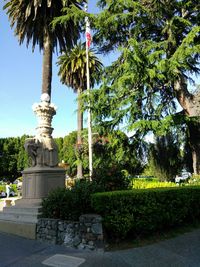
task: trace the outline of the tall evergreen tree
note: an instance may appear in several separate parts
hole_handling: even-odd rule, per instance
[[[120,47],[120,56],[108,70],[101,91],[96,92],[95,103],[99,103],[96,109],[96,116],[99,122],[109,117],[108,123],[114,125],[124,122],[124,117],[128,122],[129,130],[136,130],[146,132],[149,130],[158,131],[162,131],[173,124],[180,123],[179,117],[173,116],[165,118],[164,123],[159,121],[167,115],[174,114],[176,110],[176,100],[182,108],[182,116],[187,124],[190,138],[190,142],[193,158],[193,169],[194,173],[200,173],[200,123],[199,119],[200,113],[199,105],[200,101],[200,95],[199,90],[192,92],[187,87],[192,75],[199,74],[200,36],[200,2],[197,0],[192,1],[188,0],[139,0],[135,1],[129,0],[110,1],[100,0],[98,5],[104,9],[96,20],[97,33],[94,39],[104,53]]]
[[[148,167],[149,171],[151,170],[153,176],[156,176],[161,181],[174,181],[175,176],[180,172],[183,165],[182,162],[183,160],[181,156],[180,145],[179,141],[177,137],[175,139],[176,132],[171,132],[164,136],[160,136],[156,138],[155,143],[156,144],[151,144],[149,155],[149,162]]]

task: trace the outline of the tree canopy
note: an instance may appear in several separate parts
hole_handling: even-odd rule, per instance
[[[22,137],[18,137],[14,138],[14,137],[5,138],[1,138],[0,141],[0,152],[1,150],[0,159],[0,179],[3,179],[13,181],[17,178],[21,176],[21,172],[24,168],[28,166],[28,158],[25,152],[24,145],[25,139],[29,136],[23,135]]]
[[[194,172],[200,172],[199,142],[197,137],[199,132],[198,122],[194,127],[193,117],[199,118],[199,112],[200,94],[198,90],[191,92],[188,87],[189,82],[194,83],[192,77],[199,74],[200,44],[200,5],[199,1],[182,0],[165,1],[161,0],[143,0],[137,1],[127,0],[111,1],[99,0],[99,6],[104,9],[97,17],[95,22],[96,32],[94,40],[99,46],[101,51],[105,53],[118,50],[119,52],[119,57],[113,64],[106,69],[101,89],[94,92],[93,99],[94,107],[93,112],[96,116],[96,121],[99,125],[116,127],[120,125],[126,125],[128,130],[134,133],[139,132],[144,135],[150,130],[159,135],[165,134],[172,126],[185,123],[188,125],[187,129],[190,133],[190,143],[193,155],[194,166]],[[178,102],[182,108],[182,112],[177,114],[177,108]]]

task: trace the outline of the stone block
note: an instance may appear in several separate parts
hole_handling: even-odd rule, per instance
[[[72,245],[76,247],[81,243],[81,240],[79,236],[75,236],[73,240]]]
[[[102,224],[100,223],[96,223],[92,225],[91,228],[91,232],[96,235],[102,235],[103,233]]]

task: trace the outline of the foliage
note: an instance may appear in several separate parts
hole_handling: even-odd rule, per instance
[[[111,180],[114,179],[115,173],[116,170],[116,176],[120,176],[125,178],[130,174],[135,174],[142,171],[143,167],[143,157],[145,154],[145,148],[141,151],[137,150],[138,143],[134,140],[129,139],[123,132],[119,131],[115,131],[101,136],[97,133],[93,134],[93,159],[94,179],[96,180],[103,179],[112,174]],[[75,131],[64,137],[63,141],[63,145],[62,149],[63,159],[68,165],[67,170],[67,174],[72,177],[76,175],[77,158],[80,158],[83,166],[84,174],[86,177],[88,174],[88,146],[87,133],[84,129],[83,133],[84,137],[82,146],[78,149],[76,145],[76,140],[77,132]],[[92,131],[96,133],[96,128]],[[76,153],[80,153],[79,155]]]
[[[16,194],[17,192],[17,185],[15,184],[11,184],[10,187],[11,187],[11,191],[15,192]]]
[[[20,137],[13,138],[15,137],[4,138],[0,138],[0,149],[1,153],[0,158],[0,178],[6,180],[14,181],[15,179],[21,175],[21,173],[20,173],[24,168],[28,166],[28,158],[25,152],[24,145],[25,138],[29,137],[25,135],[20,138]]]
[[[110,238],[122,239],[128,236],[138,236],[151,234],[151,233],[183,224],[189,222],[200,220],[200,211],[198,207],[198,204],[200,200],[200,187],[181,187],[177,188],[168,188],[156,189],[134,190],[97,193],[92,195],[92,206],[95,211],[103,217],[103,221],[106,232]]]
[[[181,143],[178,137],[177,138],[177,133],[178,132],[174,131],[164,136],[158,136],[156,139],[156,143],[151,145],[149,153],[148,166],[147,165],[148,172],[152,175],[156,177],[161,181],[174,181],[174,179],[177,174],[183,167],[183,158],[182,158],[180,149]]]
[[[17,169],[20,171],[24,170],[29,164],[28,155],[25,150],[24,146],[25,142],[26,139],[30,137],[26,135],[22,135],[24,136],[20,137],[20,142],[17,159]]]
[[[175,110],[175,100],[174,82],[182,72],[186,78],[189,73],[198,73],[199,45],[198,39],[199,33],[199,13],[198,8],[199,4],[189,1],[175,1],[168,3],[167,8],[165,3],[161,1],[127,1],[108,2],[103,0],[98,2],[103,6],[103,11],[97,16],[96,25],[97,31],[95,39],[105,53],[115,47],[120,48],[118,59],[107,69],[102,86],[100,91],[95,92],[95,100],[98,105],[95,108],[96,115],[99,123],[109,117],[109,124],[115,125],[121,122],[125,116],[129,129],[133,129],[142,128],[144,132],[150,129],[156,131],[165,121],[159,120],[168,114],[172,114]]]
[[[136,174],[142,170],[142,162],[137,154],[137,150],[135,148],[135,144],[130,141],[126,135],[126,134],[118,130],[119,131],[114,131],[103,136],[97,136],[93,146],[94,156],[94,165],[93,179],[98,183],[103,185],[108,191],[113,190],[126,189],[129,185],[129,174]]]
[[[70,189],[69,188],[65,189],[61,188],[56,189],[49,193],[48,198],[43,199],[42,206],[42,216],[46,218],[53,218],[67,220],[78,220],[79,216],[83,214],[93,212],[91,205],[91,194],[97,192],[101,192],[105,189],[93,182],[82,180],[77,182],[76,182],[74,186]]]
[[[69,176],[72,177],[76,175],[77,165],[77,159],[75,151],[75,146],[77,138],[77,133],[78,132],[74,131],[72,132],[63,138],[63,149],[62,147],[63,158],[64,162],[68,163],[66,171]]]
[[[161,182],[153,180],[154,181],[150,181],[147,179],[137,178],[132,180],[132,184],[134,189],[147,189],[152,188],[169,187],[175,187],[177,186],[176,183],[170,182]]]
[[[58,75],[60,76],[60,79],[62,83],[70,87],[76,92],[80,89],[82,91],[86,90],[87,88],[86,62],[86,50],[84,45],[80,43],[79,44],[75,46],[72,50],[68,51],[64,51],[66,52],[60,56],[58,60],[57,65],[60,66]],[[90,81],[90,86],[94,88],[94,84],[98,82],[99,80],[103,65],[95,55],[94,50],[90,49],[88,52],[89,61]]]
[[[193,176],[189,178],[191,179],[187,180],[189,181],[187,182],[191,185],[200,185],[200,175],[191,175]]]
[[[198,103],[200,95],[196,93],[192,94],[188,89],[188,82],[195,83],[191,78],[194,74],[199,74],[199,58],[200,45],[199,41],[200,25],[200,5],[199,1],[182,0],[168,1],[156,1],[152,0],[138,1],[127,0],[111,1],[100,0],[98,5],[102,8],[102,12],[98,15],[95,21],[96,32],[94,39],[102,52],[106,53],[110,51],[118,51],[118,58],[106,69],[100,90],[96,90],[91,97],[94,118],[97,124],[103,127],[110,127],[115,129],[121,124],[126,125],[127,129],[135,134],[141,135],[141,140],[145,134],[151,131],[156,135],[165,135],[168,129],[177,125],[183,124],[183,119],[180,124],[180,113],[176,114],[178,100],[183,109],[181,114],[185,121],[189,118],[188,115],[194,116],[199,115],[197,106],[193,115],[188,107],[194,107],[194,102]],[[198,144],[199,133],[193,134],[196,139]],[[194,148],[194,152],[198,155],[199,147]],[[190,145],[192,142],[195,138],[190,138]]]
[[[80,36],[80,25],[72,18],[69,19],[67,23],[54,25],[53,28],[51,24],[54,18],[62,15],[63,13],[62,9],[69,7],[76,7],[79,11],[83,5],[84,1],[77,1],[71,0],[67,1],[59,0],[55,1],[51,0],[47,1],[38,0],[34,1],[27,1],[16,0],[12,1],[7,1],[4,7],[6,10],[10,20],[11,27],[15,27],[15,33],[18,37],[20,44],[23,43],[24,39],[27,39],[27,47],[32,40],[32,49],[34,50],[36,44],[38,44],[40,49],[43,50],[44,48],[44,42],[47,37],[50,37],[51,41],[52,47],[60,47],[61,51],[66,49],[66,47],[72,47],[76,42]]]
[[[14,191],[12,192],[17,193],[17,186],[14,184],[10,184],[10,186],[11,190],[9,191]],[[0,193],[1,191],[6,192],[6,185],[4,184],[5,185],[0,185]]]
[[[62,162],[64,156],[63,153],[63,138],[61,137],[57,137],[59,138],[54,138],[55,141],[58,147],[58,156],[59,162]]]
[[[129,185],[129,181],[128,177],[125,176],[123,171],[117,166],[115,166],[113,165],[112,167],[108,166],[101,166],[93,172],[93,180],[99,184],[103,186],[104,186],[106,191],[111,191],[118,190],[127,189]]]

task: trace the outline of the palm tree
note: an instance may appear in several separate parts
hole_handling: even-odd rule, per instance
[[[27,46],[32,42],[32,50],[34,51],[36,45],[39,45],[40,50],[43,50],[43,65],[42,88],[42,93],[47,93],[51,97],[52,64],[52,56],[54,49],[59,47],[62,52],[66,48],[71,48],[77,41],[79,37],[80,29],[79,25],[77,24],[71,19],[67,22],[63,24],[57,24],[53,29],[51,25],[54,18],[63,15],[61,10],[65,7],[69,7],[74,6],[80,10],[85,0],[25,0],[27,1],[19,0],[10,0],[4,5],[4,9],[6,9],[9,17],[10,23],[12,28],[15,27],[15,33],[18,37],[20,45],[22,44],[26,38]]]
[[[78,101],[77,120],[77,146],[80,146],[82,143],[82,139],[81,135],[83,128],[83,114],[81,106],[80,96],[83,91],[87,88],[86,69],[86,50],[83,44],[79,43],[78,45],[74,47],[71,51],[67,51],[59,57],[59,59],[57,63],[60,67],[58,74],[62,83],[70,87],[77,93],[78,97],[77,96]],[[102,64],[95,55],[93,50],[89,50],[88,54],[89,60],[90,82],[91,89],[99,79],[100,74],[102,69]],[[81,179],[83,175],[82,168],[82,164],[78,162],[77,171],[77,177]]]

